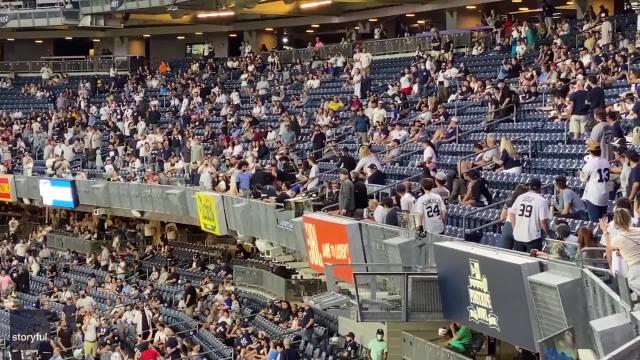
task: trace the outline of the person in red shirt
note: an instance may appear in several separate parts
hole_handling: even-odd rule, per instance
[[[146,343],[141,348],[146,349],[141,352],[139,360],[160,360],[160,355],[158,351],[147,343]]]

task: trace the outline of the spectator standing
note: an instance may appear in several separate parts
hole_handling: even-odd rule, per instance
[[[387,360],[388,350],[386,341],[384,339],[384,332],[382,329],[378,329],[376,333],[376,338],[371,340],[368,344],[367,349],[368,358],[371,360]]]
[[[608,183],[610,178],[610,167],[609,162],[601,157],[601,150],[599,142],[588,140],[587,145],[587,150],[590,154],[586,163],[583,167],[580,173],[580,178],[585,184],[585,188],[583,196],[587,209],[589,220],[595,222],[599,219],[607,214],[607,210],[609,195]],[[632,192],[631,196],[636,195]]]
[[[354,129],[356,133],[356,137],[358,144],[362,145],[363,144],[367,144],[369,140],[368,137],[368,133],[370,129],[370,122],[368,117],[364,115],[364,110],[361,106],[357,111],[354,117],[353,121],[354,125]]]
[[[590,135],[590,140],[600,144],[601,152],[601,157],[606,160],[609,161],[613,160],[612,141],[612,128],[608,122],[607,117],[605,112],[603,108],[599,108],[594,111],[594,116],[596,121],[596,125],[594,126]]]
[[[577,80],[575,87],[575,91],[569,95],[568,99],[569,103],[568,112],[570,115],[569,131],[573,134],[574,139],[580,139],[582,134],[586,132],[586,128],[588,121],[588,117],[590,110],[587,100],[588,93],[584,89],[584,84],[583,80]]]
[[[541,234],[542,230],[548,238],[549,234],[549,226],[550,214],[546,199],[541,196],[541,183],[539,179],[533,178],[529,183],[529,191],[521,195],[517,198],[509,211],[509,222],[513,224],[514,246],[513,250],[526,252],[529,253],[532,249],[541,250],[543,242]]]
[[[353,182],[349,178],[349,171],[342,167],[339,171],[340,184],[340,188],[338,196],[338,203],[339,207],[338,214],[343,215],[350,216],[355,208],[354,186]]]
[[[440,195],[431,192],[435,185],[433,180],[425,177],[421,182],[421,186],[424,192],[424,194],[416,200],[415,207],[418,217],[417,232],[425,232],[429,234],[442,234],[444,233],[447,214],[447,209],[443,199]]]

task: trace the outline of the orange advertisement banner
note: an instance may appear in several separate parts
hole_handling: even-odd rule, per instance
[[[8,177],[4,176],[0,177],[0,201],[7,202],[13,202],[12,195],[10,178]]]
[[[325,264],[352,264],[352,258],[349,240],[348,228],[348,224],[333,222],[328,219],[327,220],[303,215],[304,235],[310,269],[321,274],[325,272]],[[353,270],[352,266],[338,266],[335,271],[336,278],[342,281],[353,283]]]

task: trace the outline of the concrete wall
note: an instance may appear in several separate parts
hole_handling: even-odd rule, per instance
[[[145,46],[145,39],[143,38],[138,38],[130,37],[128,38],[127,49],[127,55],[144,56],[146,56],[145,51],[146,51]]]
[[[42,44],[37,44],[32,40],[25,40],[17,39],[14,41],[4,41],[4,61],[16,61],[39,60],[44,56],[53,56],[53,42],[50,40],[44,39]]]
[[[457,10],[457,28],[467,28],[474,27],[480,25],[481,21],[481,13],[477,10],[466,9],[462,8]]]
[[[254,51],[259,51],[262,45],[265,44],[268,50],[270,50],[276,47],[277,43],[277,37],[274,32],[266,31],[261,31],[256,33],[256,43],[254,47]]]
[[[203,43],[210,39],[213,43],[216,51],[216,56],[227,56],[228,52],[228,38],[226,33],[204,33],[203,35],[185,34],[185,40],[178,40],[175,35],[155,35],[150,38],[150,52],[149,57],[153,60],[168,60],[181,58],[185,57],[186,44],[191,43]]]

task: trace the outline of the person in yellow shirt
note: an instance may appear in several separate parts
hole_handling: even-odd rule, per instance
[[[334,96],[332,100],[327,104],[327,108],[335,112],[340,111],[344,106],[343,102],[342,102],[338,96]]]

